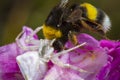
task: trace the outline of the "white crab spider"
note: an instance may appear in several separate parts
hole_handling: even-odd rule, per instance
[[[37,40],[33,40],[32,37],[43,28],[41,27],[37,27],[29,36],[28,35],[24,41],[25,44],[32,44],[32,46],[23,46],[23,45],[20,41],[20,39],[19,39],[24,32],[23,31],[19,33],[17,37],[16,38],[16,42],[17,44],[21,49],[26,51],[29,50],[33,51],[38,49],[39,47],[39,42],[41,41]]]
[[[38,40],[34,40],[33,41],[32,36],[42,29],[42,27],[37,27],[39,28],[35,29],[35,32],[34,30],[32,34],[31,32],[31,35],[27,37],[25,41],[27,45],[28,44],[34,44],[30,46],[23,46],[19,40],[19,38],[22,34],[24,32],[22,32],[17,36],[16,40],[17,44],[21,49],[29,51],[29,52],[32,51],[39,54],[39,59],[42,63],[47,64],[47,62],[49,62],[51,60],[53,64],[54,64],[63,68],[68,68],[79,71],[80,72],[89,72],[87,71],[72,65],[65,63],[62,62],[59,58],[59,56],[69,53],[69,52],[74,50],[85,45],[87,43],[85,42],[83,43],[67,50],[62,50],[61,52],[55,53],[54,52],[54,47],[53,49],[52,45],[55,40],[56,39],[51,40],[43,39]],[[20,61],[19,62],[20,64]]]

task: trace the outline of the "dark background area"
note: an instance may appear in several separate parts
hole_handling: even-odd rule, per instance
[[[41,26],[44,22],[51,9],[58,3],[61,1],[59,0],[0,0],[0,46],[10,43],[14,42],[16,37],[20,32],[22,30],[22,26],[26,25],[34,29],[38,26]],[[70,2],[75,2],[79,3],[88,2],[99,8],[100,8],[106,12],[109,16],[111,20],[112,24],[112,26],[111,30],[107,34],[110,39],[116,40],[120,39],[120,8],[120,0],[70,0]]]

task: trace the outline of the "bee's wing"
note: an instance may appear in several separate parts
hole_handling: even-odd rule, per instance
[[[80,19],[82,15],[82,11],[79,9],[75,9],[75,10],[71,12],[69,16],[68,16],[66,20],[67,22],[71,22],[72,23],[77,21],[80,20]]]

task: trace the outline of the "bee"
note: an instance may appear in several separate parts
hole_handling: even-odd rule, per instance
[[[78,34],[80,33],[82,29],[87,29],[87,30],[95,32],[101,35],[101,36],[105,36],[106,32],[109,31],[110,27],[111,27],[111,23],[109,18],[107,14],[105,12],[89,3],[77,4],[68,5],[69,0],[61,0],[61,3],[54,7],[50,12],[48,16],[43,25],[43,33],[45,38],[51,40],[55,38],[56,40],[53,44],[53,48],[54,46],[55,50],[62,51],[60,50],[64,49],[64,44],[69,40],[71,40],[75,45],[78,44],[77,37],[76,39],[76,34]]]

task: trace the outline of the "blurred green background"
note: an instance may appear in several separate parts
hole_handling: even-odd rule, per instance
[[[44,22],[51,9],[58,3],[59,3],[60,0],[0,0],[0,46],[13,42],[14,42],[16,37],[22,29],[22,26],[26,25],[34,29],[38,26],[41,26]],[[120,4],[120,0],[70,0],[71,2],[75,2],[79,3],[88,2],[99,8],[103,9],[109,16],[111,20],[112,24],[112,28],[107,34],[110,39],[114,39],[115,40],[120,39],[120,8],[119,10]]]

